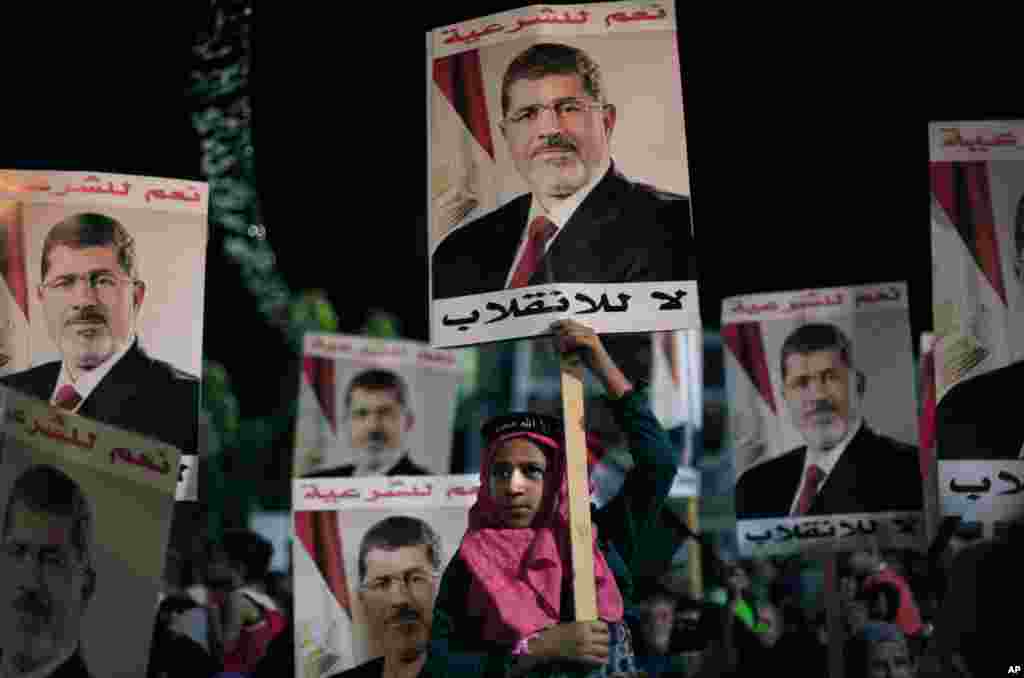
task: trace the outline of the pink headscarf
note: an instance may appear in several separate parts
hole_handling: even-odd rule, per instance
[[[559,441],[536,432],[518,431],[495,438],[486,450],[480,470],[481,485],[476,502],[469,511],[468,529],[461,544],[460,553],[472,576],[467,598],[468,613],[483,620],[482,636],[489,641],[510,644],[561,621],[559,612],[563,585],[572,586],[571,552],[569,539],[568,497],[565,453]],[[540,509],[530,528],[508,528],[502,526],[499,506],[490,492],[490,472],[494,453],[500,442],[523,436],[537,444],[546,456],[545,493]],[[594,569],[597,597],[598,617],[607,622],[620,622],[623,617],[623,600],[613,575],[596,543],[596,528],[594,528]],[[557,483],[558,490],[553,492],[551,483]]]

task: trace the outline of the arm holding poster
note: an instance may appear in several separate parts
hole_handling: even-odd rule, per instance
[[[633,588],[631,573],[636,571],[644,556],[642,536],[657,528],[659,517],[676,475],[679,454],[650,408],[646,393],[635,388],[612,359],[599,336],[585,326],[572,320],[554,324],[559,350],[564,352],[578,351],[589,369],[603,384],[619,427],[627,436],[628,448],[634,464],[626,476],[621,490],[604,506],[594,512],[594,519],[599,529],[599,544],[613,570],[627,606],[631,603]]]
[[[569,567],[568,496],[562,423],[558,419],[534,413],[514,413],[491,420],[482,428],[487,445],[481,468],[481,491],[469,517],[469,528],[458,552],[443,577],[435,607],[428,675],[575,675],[585,666],[630,675],[636,670],[624,614],[631,583],[628,567],[635,562],[638,526],[645,526],[652,516],[634,517],[632,511],[658,509],[672,483],[671,474],[644,488],[643,494],[654,498],[640,500],[640,479],[671,456],[667,436],[604,348],[598,336],[585,326],[569,321],[552,326],[561,352],[579,352],[585,363],[603,383],[622,413],[635,452],[639,446],[637,479],[627,479],[626,491],[595,516],[599,526],[606,526],[612,539],[596,530],[593,548],[598,620],[573,622],[572,591],[562,585],[564,568]],[[624,542],[614,548],[611,542],[620,536]],[[509,576],[509,572],[526,572],[523,577]]]

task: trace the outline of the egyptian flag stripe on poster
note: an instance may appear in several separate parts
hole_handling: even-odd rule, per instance
[[[940,403],[953,385],[1024,359],[1024,268],[1021,264],[1024,244],[1024,121],[933,123],[929,125],[932,232],[932,253],[934,266],[933,301],[934,324],[936,336],[937,398]]]
[[[801,552],[825,552],[856,548],[858,544],[879,543],[899,548],[920,544],[924,534],[921,459],[915,444],[919,435],[906,283],[883,283],[861,286],[751,295],[725,299],[722,312],[730,419],[730,441],[737,471],[736,506],[741,555],[763,557]],[[828,474],[804,510],[801,506],[805,459],[811,445],[833,451],[811,459],[826,466]],[[878,465],[886,466],[885,481],[880,480]],[[789,374],[783,379],[783,356]]]

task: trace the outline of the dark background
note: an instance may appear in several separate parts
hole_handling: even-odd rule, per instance
[[[702,7],[700,16],[681,10],[680,47],[704,323],[716,328],[724,295],[901,280],[910,284],[913,333],[929,330],[931,286],[926,127],[930,120],[1023,117],[1024,67],[1010,21],[988,16],[898,17],[740,10]],[[292,289],[323,288],[339,313],[342,332],[357,332],[372,308],[395,312],[407,338],[427,339],[425,195],[426,168],[424,35],[431,28],[519,6],[515,3],[475,2],[467,8],[346,5],[331,11],[272,2],[253,11],[252,120],[261,211],[279,268]],[[204,4],[153,13],[89,7],[9,21],[5,41],[0,168],[83,170],[200,179],[200,147],[190,120],[192,101],[185,95],[196,32],[212,14]],[[266,325],[212,230],[208,255],[204,350],[207,357],[227,365],[245,416],[266,414],[295,390],[280,378],[289,351],[277,331]]]

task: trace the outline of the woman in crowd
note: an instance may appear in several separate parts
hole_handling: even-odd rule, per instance
[[[476,504],[470,509],[468,529],[460,547],[443,576],[435,606],[430,653],[423,676],[474,676],[587,677],[637,675],[630,634],[623,617],[627,601],[621,589],[632,590],[631,572],[640,554],[643,532],[655,523],[675,473],[676,457],[666,435],[651,412],[643,393],[638,392],[614,363],[596,334],[578,322],[564,321],[552,325],[561,354],[578,353],[592,373],[600,379],[610,397],[620,428],[627,434],[634,465],[618,495],[592,514],[595,522],[593,554],[598,620],[574,621],[573,583],[570,553],[566,460],[562,427],[557,419],[532,413],[506,415],[487,422],[483,431],[486,442],[480,473],[481,485]]]

